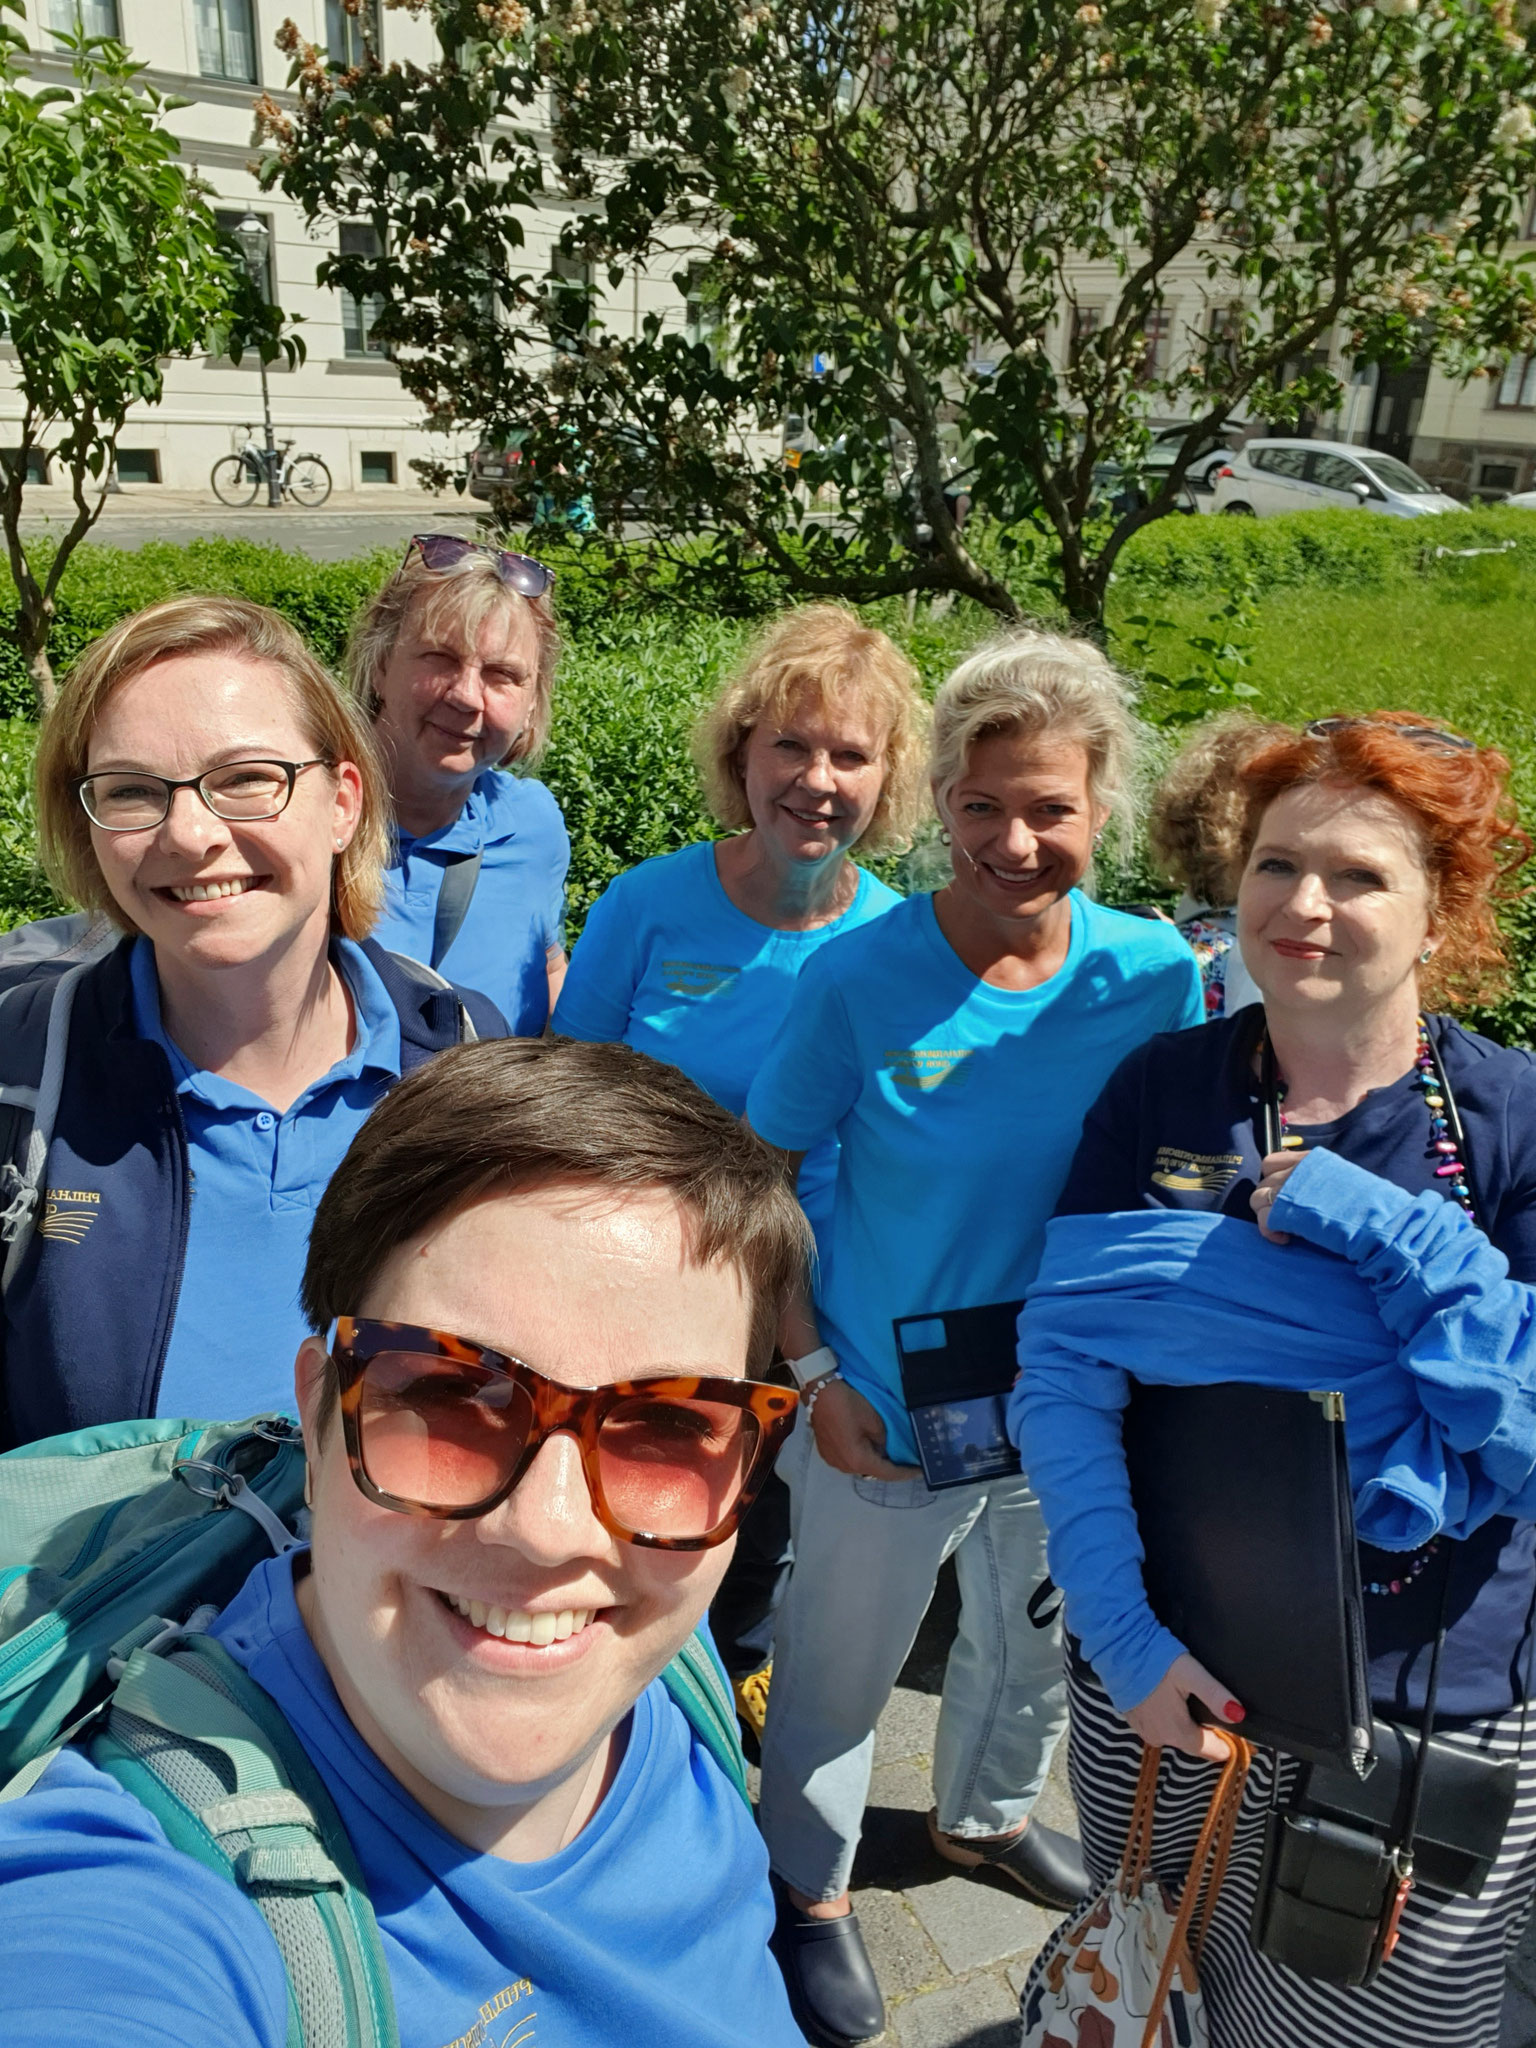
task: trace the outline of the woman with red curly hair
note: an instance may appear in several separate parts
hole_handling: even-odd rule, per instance
[[[1509,796],[1507,759],[1407,712],[1325,718],[1262,747],[1239,770],[1246,808],[1236,936],[1263,1004],[1144,1045],[1121,1063],[1090,1115],[1020,1327],[1021,1376],[1009,1418],[1051,1532],[1050,1565],[1067,1603],[1073,1778],[1089,1871],[1105,1882],[1122,1852],[1144,1745],[1163,1748],[1153,1868],[1178,1891],[1227,1746],[1209,1722],[1240,1724],[1243,1705],[1160,1622],[1145,1598],[1140,1530],[1128,1512],[1121,1418],[1133,1383],[1343,1386],[1374,1711],[1419,1736],[1435,1642],[1445,1632],[1431,1714],[1436,1742],[1518,1764],[1518,1794],[1478,1893],[1435,1889],[1430,1857],[1408,1897],[1396,1949],[1368,1984],[1325,1982],[1315,1942],[1280,1963],[1262,1934],[1266,1823],[1297,1794],[1297,1763],[1257,1749],[1228,1870],[1205,1940],[1200,1969],[1213,2048],[1494,2048],[1507,1958],[1536,1890],[1536,1731],[1524,1742],[1536,1576],[1536,1058],[1467,1031],[1443,1007],[1493,995],[1506,966],[1494,908],[1531,849]],[[1348,1377],[1361,1372],[1364,1329],[1392,1431]],[[1347,1299],[1360,1317],[1329,1319],[1329,1303]],[[1041,2025],[1041,1976],[1025,2001]]]

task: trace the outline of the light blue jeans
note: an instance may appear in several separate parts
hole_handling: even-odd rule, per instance
[[[922,1480],[887,1482],[852,1478],[824,1464],[802,1423],[779,1460],[791,1489],[794,1566],[776,1624],[773,1674],[763,1744],[759,1817],[775,1873],[793,1889],[812,1899],[833,1900],[846,1889],[862,1827],[878,1720],[923,1619],[942,1561],[954,1554],[962,1602],[959,1630],[947,1665],[934,1757],[934,1786],[940,1829],[963,1838],[1001,1835],[1019,1827],[1030,1813],[1067,1717],[1059,1625],[1036,1629],[1025,1609],[1046,1570],[1044,1526],[1037,1501],[1024,1477],[932,1492]]]

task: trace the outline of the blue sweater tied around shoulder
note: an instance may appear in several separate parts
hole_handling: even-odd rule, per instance
[[[1186,1386],[1233,1380],[1288,1389],[1341,1389],[1358,1535],[1381,1548],[1414,1550],[1439,1533],[1460,1539],[1497,1514],[1529,1519],[1536,1511],[1536,1289],[1510,1280],[1505,1259],[1460,1208],[1433,1192],[1414,1195],[1322,1149],[1294,1168],[1271,1209],[1271,1225],[1293,1239],[1275,1246],[1245,1221],[1202,1213],[1159,1211],[1057,1217],[1019,1323],[1020,1376],[1009,1401],[1008,1426],[1043,1508],[1051,1573],[1065,1594],[1068,1623],[1118,1710],[1136,1705],[1156,1687],[1184,1646],[1158,1622],[1147,1603],[1120,1430],[1131,1381]]]

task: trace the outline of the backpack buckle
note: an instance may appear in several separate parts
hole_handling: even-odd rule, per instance
[[[5,1206],[0,1211],[0,1241],[12,1245],[27,1227],[37,1207],[39,1196],[38,1186],[29,1183],[12,1162],[6,1161],[0,1172],[0,1199],[5,1199]]]

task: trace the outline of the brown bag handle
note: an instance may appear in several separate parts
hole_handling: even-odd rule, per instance
[[[1230,1859],[1236,1826],[1253,1754],[1253,1746],[1226,1729],[1212,1730],[1228,1747],[1228,1757],[1222,1768],[1189,1868],[1148,2017],[1141,2048],[1154,2048],[1175,1970],[1181,1968],[1189,1985]],[[1149,1747],[1144,1753],[1127,1841],[1123,1884],[1128,1896],[1137,1896],[1150,1865],[1156,1790],[1161,1760],[1161,1750]],[[1191,1939],[1198,1907],[1199,1923]]]

